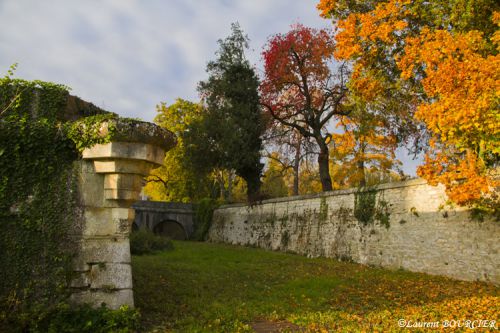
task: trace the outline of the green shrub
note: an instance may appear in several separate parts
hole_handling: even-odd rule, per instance
[[[140,229],[131,233],[130,238],[130,245],[131,253],[135,255],[149,254],[158,251],[173,250],[173,245],[172,241],[168,238],[156,235],[148,229],[144,228],[140,228]]]
[[[138,310],[131,309],[127,306],[122,306],[117,310],[112,310],[104,306],[97,308],[93,308],[88,305],[71,306],[66,303],[61,303],[50,309],[39,308],[29,313],[22,313],[16,317],[11,315],[8,322],[0,322],[0,332],[7,332],[51,333],[105,333],[111,332],[121,333],[134,332],[138,331],[140,322],[140,314]]]
[[[66,304],[64,304],[53,313],[37,323],[36,327],[31,328],[29,331],[36,333],[40,332],[57,333],[62,332],[73,333],[100,333],[115,332],[119,333],[134,332],[138,330],[140,316],[139,312],[126,306],[122,306],[117,310],[112,310],[103,306],[99,308],[93,308],[88,305],[85,305],[73,308]]]
[[[191,238],[194,240],[201,241],[205,240],[211,225],[212,221],[213,212],[219,205],[217,201],[213,199],[209,198],[204,198],[197,203],[195,214],[195,219],[194,230],[193,234]]]

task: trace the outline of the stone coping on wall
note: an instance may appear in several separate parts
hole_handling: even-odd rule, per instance
[[[135,210],[145,210],[153,212],[163,212],[167,210],[172,213],[185,214],[190,214],[190,215],[194,214],[194,209],[195,205],[190,203],[172,202],[156,201],[142,200],[134,203],[132,206]]]
[[[340,196],[345,195],[349,195],[360,191],[377,190],[383,190],[415,186],[423,185],[427,184],[427,181],[421,178],[415,178],[403,181],[386,183],[364,188],[353,188],[331,191],[324,192],[312,194],[301,195],[286,197],[282,197],[269,199],[258,202],[259,205],[264,204],[298,201],[308,199],[312,199],[324,197]],[[248,206],[248,203],[236,203],[232,204],[221,205],[218,209],[232,208]]]
[[[151,208],[142,206],[138,206],[132,205],[132,209],[133,208],[137,211],[159,212],[163,212],[167,209],[163,208],[164,209],[158,208]],[[173,209],[169,209],[167,208],[169,212],[170,213],[175,214],[194,215],[194,211],[192,210]]]
[[[89,136],[96,141],[89,144],[93,144],[99,142],[103,143],[118,142],[123,142],[145,144],[151,145],[167,151],[174,147],[177,143],[176,136],[170,131],[155,124],[132,118],[122,118],[113,113],[105,113],[78,119],[72,125],[72,131],[76,132],[75,139],[79,140],[79,136],[85,137]],[[93,148],[86,143],[85,148]]]
[[[149,170],[142,170],[143,163],[139,162],[136,166],[135,161],[142,161],[147,162],[147,167],[151,164],[161,165],[163,162],[165,154],[165,150],[160,147],[154,145],[132,142],[118,142],[114,141],[106,144],[98,144],[86,149],[82,153],[82,158],[97,161],[96,172],[101,173],[115,173],[116,171],[108,171],[108,166],[98,162],[102,161],[107,162],[125,162],[123,168],[123,172],[118,171],[120,173],[136,173],[145,175],[149,174]],[[127,161],[134,161],[134,165],[130,165]],[[132,169],[136,172],[131,172]]]
[[[113,126],[114,130],[110,139],[115,142],[132,142],[153,145],[167,151],[174,147],[176,144],[176,139],[173,133],[155,124],[139,120],[131,119],[115,118],[117,119],[111,119],[103,122],[101,128],[101,132],[104,136],[107,135],[109,127]]]

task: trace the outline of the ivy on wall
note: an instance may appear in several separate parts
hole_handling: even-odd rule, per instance
[[[390,204],[381,197],[377,198],[378,192],[376,188],[359,188],[357,192],[354,193],[354,208],[353,213],[355,217],[361,225],[366,226],[373,223],[376,219],[378,221],[388,229],[390,226]]]
[[[69,138],[75,143],[75,147],[82,152],[85,148],[90,147],[96,144],[102,144],[110,142],[111,138],[115,132],[116,128],[111,120],[118,118],[116,114],[111,113],[107,114],[98,115],[87,117],[72,123],[66,124],[65,129]],[[106,121],[108,125],[105,129],[101,125]]]
[[[78,195],[76,161],[80,156],[80,151],[97,143],[109,142],[113,132],[113,125],[107,126],[107,133],[101,131],[102,123],[111,119],[119,119],[116,114],[106,112],[69,94],[67,87],[47,82],[18,80],[7,76],[0,79],[0,268],[0,331],[37,331],[36,326],[68,300],[72,275],[72,259],[76,252],[83,218]],[[74,121],[77,116],[82,119]]]
[[[27,326],[31,319],[23,317],[22,314],[47,311],[67,297],[71,268],[71,259],[75,249],[70,239],[70,228],[75,226],[77,198],[76,183],[72,166],[74,161],[78,156],[74,143],[66,137],[61,129],[61,113],[64,109],[69,91],[63,86],[37,81],[32,82],[5,78],[0,81],[0,108],[2,112],[0,120],[0,254],[0,281],[0,318],[5,322],[17,322],[17,327]]]

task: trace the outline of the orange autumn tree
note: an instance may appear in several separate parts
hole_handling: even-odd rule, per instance
[[[395,158],[395,151],[398,144],[396,136],[388,132],[386,125],[383,120],[373,114],[366,112],[362,109],[358,109],[358,112],[353,112],[350,118],[344,117],[340,117],[337,127],[342,129],[344,133],[336,133],[332,134],[332,139],[333,147],[331,150],[331,160],[335,163],[332,168],[332,176],[334,187],[341,188],[346,186],[351,187],[365,186],[370,185],[368,179],[371,174],[387,175],[387,178],[392,178],[395,171],[399,171],[398,168],[402,163]]]
[[[424,121],[433,135],[432,149],[425,157],[425,163],[418,171],[419,176],[427,179],[430,184],[442,183],[446,185],[449,198],[459,204],[470,204],[478,201],[494,187],[500,184],[495,178],[495,170],[498,165],[500,154],[500,113],[499,109],[500,87],[500,57],[498,53],[494,55],[488,52],[489,45],[480,31],[452,34],[444,30],[431,31],[425,28],[419,36],[407,40],[406,52],[401,58],[398,64],[402,70],[402,78],[414,78],[421,70],[426,74],[421,81],[424,91],[430,100],[420,104],[415,115],[417,119]]]
[[[394,55],[401,51],[404,43],[404,37],[408,29],[408,24],[399,13],[401,5],[398,1],[353,1],[347,0],[333,1],[321,1],[318,6],[322,11],[323,16],[336,19],[336,32],[335,37],[336,47],[334,56],[339,60],[352,62],[352,72],[349,82],[350,92],[364,103],[370,112],[378,114],[398,137],[399,143],[406,144],[411,143],[415,145],[413,152],[418,152],[421,147],[421,132],[419,124],[412,121],[419,95],[415,94],[414,83],[399,79],[399,72]]]
[[[299,185],[299,192],[301,195],[306,194],[313,194],[322,192],[322,185],[319,179],[317,164],[312,161],[305,160],[301,165],[299,177],[300,178]]]
[[[498,23],[499,2],[488,0],[469,1],[457,0],[428,2],[400,0],[355,2],[344,0],[321,0],[318,6],[323,16],[335,19],[338,29],[336,36],[337,46],[336,58],[353,62],[352,86],[358,88],[368,98],[383,91],[397,92],[409,102],[409,114],[415,112],[415,118],[425,124],[431,138],[425,164],[419,168],[418,173],[432,184],[443,183],[446,187],[450,199],[461,205],[476,204],[485,198],[492,188],[498,185],[495,179],[495,171],[498,167],[499,157],[498,134],[500,121],[499,110],[499,82],[498,27],[493,23]],[[498,201],[490,196],[490,206],[498,205]],[[410,108],[413,102],[416,108]]]

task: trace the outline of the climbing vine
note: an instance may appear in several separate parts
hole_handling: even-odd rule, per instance
[[[319,218],[319,221],[323,223],[324,222],[327,220],[328,216],[328,205],[325,197],[321,197],[320,200]]]
[[[354,199],[355,197],[354,210],[354,215],[361,224],[366,225],[373,222],[373,219],[375,214],[376,196],[377,192],[373,189],[365,190],[360,188],[355,194]]]
[[[390,228],[390,204],[381,197],[377,200],[377,189],[373,188],[359,188],[357,192],[354,195],[354,209],[353,213],[356,219],[364,226],[374,223],[375,220],[379,221],[382,226],[383,224],[386,228]]]
[[[97,144],[101,144],[108,143],[116,132],[116,123],[109,120],[115,120],[119,117],[113,113],[107,113],[83,118],[75,122],[66,124],[65,129],[67,135],[75,144],[76,149],[83,151],[86,147],[91,147]]]
[[[69,237],[71,227],[76,225],[76,206],[78,201],[75,176],[72,165],[78,155],[72,141],[64,135],[59,119],[68,95],[68,90],[64,86],[38,81],[13,80],[7,77],[0,81],[0,110],[4,110],[0,119],[0,254],[0,264],[2,268],[0,272],[0,320],[17,322],[18,327],[28,325],[29,319],[21,314],[48,311],[67,297],[67,288],[71,270],[71,257],[75,250]]]
[[[67,301],[72,273],[72,259],[77,250],[75,239],[81,231],[82,211],[77,186],[77,173],[75,160],[79,159],[79,153],[83,148],[109,141],[114,130],[113,124],[106,126],[107,133],[101,133],[102,125],[106,120],[115,119],[117,115],[103,111],[70,95],[66,86],[40,81],[28,81],[11,78],[12,68],[9,74],[0,80],[0,268],[0,331],[35,331],[38,323],[45,320]],[[85,108],[78,116],[93,115],[74,122],[74,111],[68,109],[72,97],[74,104],[83,103]]]
[[[390,226],[390,208],[392,205],[383,199],[379,199],[378,201],[376,210],[375,215],[375,219],[379,221],[381,225],[385,226],[388,229]]]
[[[208,235],[209,230],[212,224],[214,211],[219,205],[218,201],[208,198],[204,198],[197,203],[195,210],[195,220],[194,231],[191,240],[204,241]]]

